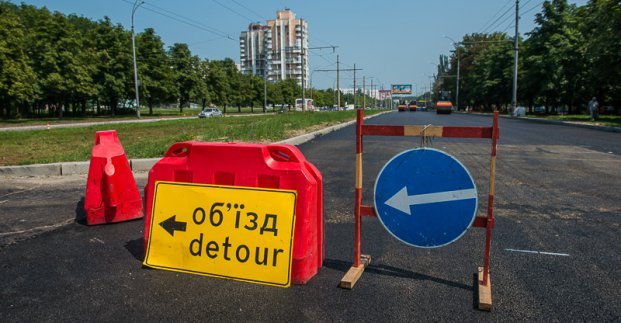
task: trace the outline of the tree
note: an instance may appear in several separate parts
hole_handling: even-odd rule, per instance
[[[95,78],[99,88],[99,96],[110,108],[112,115],[116,113],[119,101],[127,99],[133,90],[133,80],[132,73],[133,69],[131,49],[131,35],[127,32],[119,25],[113,25],[107,16],[97,25],[96,36],[96,46],[99,68]]]
[[[272,82],[268,82],[267,87],[267,98],[268,104],[276,105],[278,104],[282,104],[285,102],[282,91],[281,87],[276,83]]]
[[[209,90],[209,83],[208,85],[209,77],[209,61],[205,59],[199,62],[197,62],[198,68],[197,72],[199,77],[200,81],[197,87],[196,95],[196,99],[201,103],[201,107],[204,109],[207,105],[210,99]]]
[[[474,91],[480,98],[476,104],[481,104],[491,110],[493,105],[500,107],[507,105],[511,102],[511,96],[513,73],[513,52],[511,44],[507,42],[505,43],[490,43],[474,61],[473,77],[480,81],[474,85]]]
[[[569,5],[566,0],[544,1],[542,12],[537,14],[535,20],[537,27],[527,35],[530,36],[525,45],[524,80],[524,88],[528,94],[547,107],[557,107],[562,106],[577,107],[582,95],[585,82],[585,73],[586,69],[584,53],[584,39],[579,27],[579,21],[575,5]]]
[[[15,9],[13,5],[5,3],[0,3],[0,48],[0,98],[3,117],[9,117],[13,108],[33,102],[36,98],[38,92],[36,76],[28,61],[28,58],[25,51],[25,28],[19,21],[18,17],[14,11]]]
[[[171,69],[171,61],[164,48],[164,44],[161,39],[152,28],[147,28],[144,32],[137,35],[136,40],[137,61],[140,83],[140,94],[149,107],[149,114],[153,115],[153,105],[165,102],[170,98],[175,96],[177,90],[174,83],[173,73]]]
[[[209,64],[209,72],[207,76],[208,91],[212,94],[211,97],[212,102],[220,106],[224,106],[224,112],[226,112],[226,107],[230,104],[229,93],[231,91],[230,87],[229,80],[226,75],[223,66],[222,61],[211,61]]]
[[[171,58],[172,68],[174,72],[174,77],[177,90],[177,99],[179,103],[180,112],[183,112],[184,106],[189,106],[190,100],[197,92],[197,88],[200,82],[199,76],[196,69],[197,67],[197,59],[192,56],[187,44],[176,43],[169,49],[169,54]]]
[[[600,102],[616,106],[621,106],[621,36],[618,31],[621,30],[621,6],[618,0],[590,0],[585,9],[582,29],[585,37],[586,53],[587,59],[590,63],[588,74],[588,78],[590,85],[588,91],[592,95],[597,94],[600,98]]]
[[[57,12],[54,17],[59,20],[58,26],[65,29],[65,33],[58,39],[58,48],[60,48],[60,68],[61,74],[66,83],[65,102],[70,102],[73,115],[77,114],[77,107],[81,106],[81,113],[85,112],[86,104],[87,100],[96,97],[97,93],[93,77],[97,71],[96,60],[96,56],[93,50],[94,42],[88,36],[92,34],[92,25],[88,19],[81,17],[71,15],[66,18]]]
[[[283,102],[291,106],[295,104],[295,101],[298,96],[298,93],[301,93],[301,88],[298,84],[294,79],[289,78],[289,79],[284,80],[277,83],[281,88]]]

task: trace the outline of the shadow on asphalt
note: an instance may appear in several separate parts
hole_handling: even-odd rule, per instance
[[[323,266],[324,266],[331,269],[336,270],[343,272],[347,272],[351,266],[352,264],[351,262],[341,261],[343,260],[328,259],[324,259]]]
[[[142,263],[144,259],[144,238],[141,238],[137,239],[128,241],[125,245],[125,248],[131,253],[133,257]]]
[[[407,278],[411,279],[431,281],[437,283],[474,292],[476,284],[476,276],[473,285],[467,285],[419,273],[391,266],[379,264],[375,265],[372,263],[365,269],[365,273],[369,273],[394,277]],[[325,267],[343,272],[347,272],[353,263],[350,262],[332,259],[325,259],[323,263]]]
[[[75,213],[75,222],[81,225],[87,225],[86,220],[86,214],[84,206],[85,201],[85,197],[81,197],[79,202],[76,204]]]
[[[479,298],[478,281],[478,273],[474,273],[472,277],[472,284],[474,293],[473,298],[473,303],[472,305],[474,310],[480,310],[478,306],[479,302]]]

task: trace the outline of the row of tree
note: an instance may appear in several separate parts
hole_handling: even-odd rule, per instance
[[[545,106],[548,112],[563,108],[572,114],[586,111],[587,100],[596,95],[601,105],[621,106],[621,5],[618,0],[591,0],[584,6],[569,5],[566,0],[553,0],[543,2],[542,12],[535,16],[536,27],[526,34],[528,39],[519,39],[518,84],[518,104],[528,106]],[[512,100],[513,65],[514,55],[513,38],[504,33],[482,34],[475,33],[464,36],[450,56],[441,55],[434,86],[434,93],[449,91],[454,99],[456,91],[457,62],[459,54],[460,74],[459,104],[461,109],[468,107],[489,110],[495,105],[500,108],[508,108]]]
[[[133,73],[131,33],[118,24],[113,24],[108,17],[97,21],[74,15],[66,15],[25,4],[17,5],[0,0],[0,108],[2,117],[29,116],[63,116],[63,114],[82,115],[87,113],[110,114],[120,113],[121,108],[132,106],[135,95]],[[204,107],[208,105],[246,107],[262,107],[264,103],[264,80],[255,76],[240,74],[233,59],[213,60],[202,59],[192,54],[187,44],[177,43],[166,49],[161,39],[154,30],[149,28],[136,35],[137,62],[140,81],[139,91],[141,104],[149,107],[151,114],[153,107],[174,103],[181,111],[193,101]],[[301,94],[300,86],[292,79],[267,84],[267,103],[292,105]],[[321,104],[331,97],[326,91],[315,92]]]

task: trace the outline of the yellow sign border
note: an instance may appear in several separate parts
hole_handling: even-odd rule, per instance
[[[155,181],[152,206],[151,210],[148,243],[144,255],[143,265],[153,268],[167,270],[175,272],[194,274],[204,276],[228,279],[237,281],[248,282],[285,288],[290,286],[291,282],[291,275],[293,255],[293,247],[295,234],[295,230],[297,198],[297,191],[291,190],[276,189],[256,187],[236,186],[181,182],[163,181]],[[217,188],[240,190],[261,191],[285,193],[293,194],[294,198],[292,217],[291,238],[289,244],[289,253],[287,282],[283,284],[273,283],[273,282],[229,276],[215,274],[179,268],[150,264],[147,262],[151,245],[155,221],[153,220],[157,198],[157,191],[160,184],[170,185]]]

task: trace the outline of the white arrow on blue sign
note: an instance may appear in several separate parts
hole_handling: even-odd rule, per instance
[[[439,247],[452,243],[461,237],[471,225],[476,214],[478,200],[476,186],[467,169],[454,157],[442,151],[430,148],[419,148],[402,152],[387,162],[377,177],[374,196],[376,212],[384,227],[396,238],[409,245],[425,248]]]

